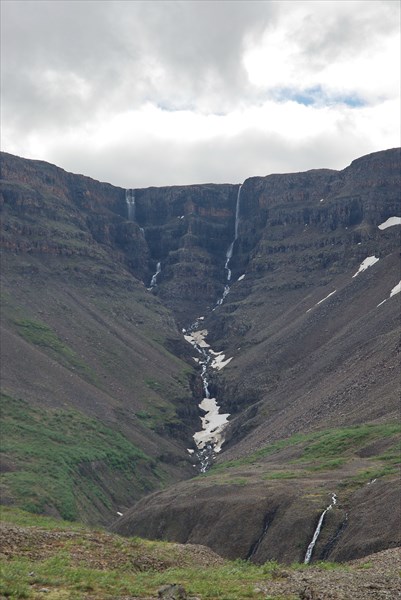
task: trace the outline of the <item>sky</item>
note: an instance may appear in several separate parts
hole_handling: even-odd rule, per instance
[[[359,156],[400,145],[400,4],[398,0],[229,1],[193,1],[1,0],[1,81],[2,85],[1,150],[24,157],[45,160],[68,170],[128,188],[212,182],[240,183],[250,176],[302,171],[314,168],[342,169]]]

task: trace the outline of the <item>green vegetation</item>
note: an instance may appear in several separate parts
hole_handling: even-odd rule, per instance
[[[63,598],[78,600],[84,599],[87,593],[96,598],[118,598],[124,596],[142,597],[156,594],[159,587],[179,580],[189,594],[199,594],[205,599],[213,599],[238,600],[238,598],[257,598],[259,595],[253,591],[255,580],[263,575],[259,569],[249,564],[202,569],[198,567],[190,568],[173,568],[162,572],[148,571],[129,574],[128,569],[118,570],[103,570],[72,566],[67,554],[59,554],[38,564],[24,559],[16,559],[4,565],[3,572],[3,585],[0,590],[3,596],[14,598],[36,598],[35,590],[45,587],[48,591],[46,597],[50,599]],[[26,574],[34,571],[34,575],[29,579]]]
[[[364,448],[376,440],[382,440],[388,437],[391,448],[381,455],[372,457],[371,460],[379,460],[388,463],[379,471],[383,474],[390,474],[396,472],[396,466],[400,461],[400,455],[398,451],[399,439],[401,432],[401,425],[397,423],[387,424],[366,424],[350,427],[325,430],[308,434],[297,434],[285,439],[270,444],[246,457],[236,460],[219,463],[209,470],[208,475],[212,475],[225,470],[250,465],[256,465],[272,455],[279,455],[280,451],[290,447],[294,447],[296,457],[291,462],[292,466],[299,465],[305,471],[319,471],[339,468]],[[266,478],[277,479],[297,476],[295,471],[272,471]],[[366,477],[368,479],[378,472],[376,467],[372,469]]]
[[[260,581],[279,580],[284,576],[282,567],[275,561],[270,561],[259,567],[245,560],[223,561],[209,559],[209,566],[198,562],[197,554],[192,555],[192,549],[163,542],[151,542],[137,538],[123,538],[100,531],[94,531],[81,526],[74,526],[73,535],[69,523],[27,514],[20,510],[6,508],[1,511],[2,521],[25,528],[23,542],[18,548],[12,539],[12,551],[2,565],[2,579],[0,583],[0,593],[2,597],[17,599],[42,597],[40,590],[46,589],[46,598],[55,599],[83,600],[88,597],[103,600],[122,597],[156,597],[159,587],[172,582],[179,582],[189,594],[199,596],[204,600],[231,600],[260,598],[260,592],[255,587]],[[5,548],[9,548],[9,539],[14,536],[5,536]],[[275,596],[275,600],[280,598],[289,600],[291,596]]]
[[[18,333],[27,341],[33,344],[52,351],[65,363],[71,366],[90,378],[91,380],[95,380],[96,376],[93,372],[76,354],[73,350],[63,343],[61,339],[54,333],[52,329],[45,324],[31,319],[24,318],[22,319],[15,319],[14,323],[17,327]]]
[[[2,394],[1,401],[2,434],[0,448],[6,463],[12,466],[2,476],[2,481],[18,505],[33,512],[43,512],[46,507],[55,507],[62,517],[71,520],[78,518],[78,502],[92,502],[97,506],[110,507],[110,500],[102,485],[102,479],[113,478],[114,486],[118,485],[119,477],[124,479],[124,488],[148,489],[160,479],[155,463],[119,433],[105,426],[99,421],[72,410],[50,409],[45,410],[32,407],[26,402]]]
[[[196,551],[190,546],[143,540],[137,537],[125,538],[111,534],[100,529],[94,530],[81,525],[26,513],[9,507],[2,507],[0,514],[3,527],[0,597],[15,600],[24,599],[37,600],[45,596],[50,600],[102,600],[157,597],[159,588],[167,584],[176,583],[183,586],[188,595],[208,600],[257,600],[263,598],[271,600],[294,600],[300,597],[299,592],[283,591],[283,583],[287,590],[302,588],[298,571],[304,572],[313,583],[331,576],[330,571],[335,571],[335,577],[341,577],[342,572],[348,576],[363,571],[368,578],[370,572],[377,573],[374,563],[370,559],[355,565],[320,561],[311,566],[300,563],[282,565],[273,559],[259,566],[244,560],[223,560],[206,551]],[[390,577],[397,578],[396,571]]]
[[[0,505],[0,521],[23,527],[40,527],[41,530],[58,530],[79,531],[87,529],[82,523],[77,522],[73,522],[37,514],[21,509],[4,505]]]

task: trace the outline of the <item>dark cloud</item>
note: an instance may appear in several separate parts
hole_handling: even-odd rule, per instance
[[[68,125],[84,121],[103,109],[115,111],[133,109],[146,100],[175,109],[204,102],[206,106],[212,104],[218,109],[242,96],[246,79],[240,63],[243,40],[249,29],[257,31],[263,28],[274,8],[270,3],[258,2],[79,2],[30,1],[5,2],[3,9],[3,71],[5,116],[27,128],[63,122]]]

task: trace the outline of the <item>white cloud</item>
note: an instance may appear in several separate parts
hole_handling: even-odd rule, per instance
[[[5,151],[53,162],[69,170],[82,172],[97,178],[128,187],[209,181],[242,181],[246,176],[321,167],[342,168],[359,155],[400,145],[399,104],[399,6],[397,2],[230,2],[49,2],[2,2],[3,51],[2,56],[3,104],[2,144]]]
[[[369,102],[383,98],[395,98],[399,93],[400,51],[399,28],[399,12],[395,3],[385,6],[383,11],[379,11],[376,3],[335,2],[315,3],[301,2],[273,29],[267,28],[259,39],[251,38],[243,57],[243,62],[251,84],[270,92],[276,88],[289,88],[301,91],[317,87],[333,97],[355,95]]]

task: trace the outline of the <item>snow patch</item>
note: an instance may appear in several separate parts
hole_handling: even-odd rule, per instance
[[[334,290],[334,291],[330,293],[324,298],[318,302],[312,307],[307,310],[306,313],[310,312],[313,308],[324,302],[326,300],[331,296],[336,293],[336,290]]]
[[[397,225],[401,225],[401,217],[397,217],[396,216],[388,218],[385,222],[381,223],[383,224],[378,225],[378,227],[380,230],[384,230],[390,227]]]
[[[224,353],[222,351],[218,352],[215,351],[210,348],[209,351],[209,353],[215,356],[219,356],[220,355]]]
[[[203,429],[193,435],[194,441],[199,449],[203,449],[208,444],[213,444],[213,448],[216,453],[220,452],[224,439],[222,434],[225,426],[228,420],[229,414],[219,414],[219,408],[215,398],[204,398],[199,407],[206,413],[204,417],[201,417],[202,425]]]
[[[192,345],[197,346],[201,348],[209,348],[209,344],[205,341],[205,339],[208,334],[208,330],[205,329],[200,331],[195,331],[190,334],[184,335],[184,339]]]
[[[245,274],[244,274],[240,276],[237,281],[241,281],[245,278]]]
[[[321,201],[319,202],[324,202],[324,198],[323,198],[319,200]]]
[[[220,370],[226,366],[234,358],[232,357],[225,360],[225,356],[224,354],[220,354],[211,362],[211,367],[215,369]]]
[[[381,306],[382,305],[389,299],[395,295],[401,292],[401,280],[397,285],[393,287],[390,293],[390,296],[378,304],[377,307]]]
[[[358,270],[352,277],[354,278],[362,272],[379,261],[379,258],[378,258],[374,256],[370,256],[365,259],[360,265]]]
[[[391,290],[390,294],[390,298],[397,294],[401,292],[401,281]]]
[[[334,290],[334,291],[330,293],[324,298],[318,302],[317,302],[316,306],[324,302],[325,301],[334,294],[336,293],[336,290]]]

